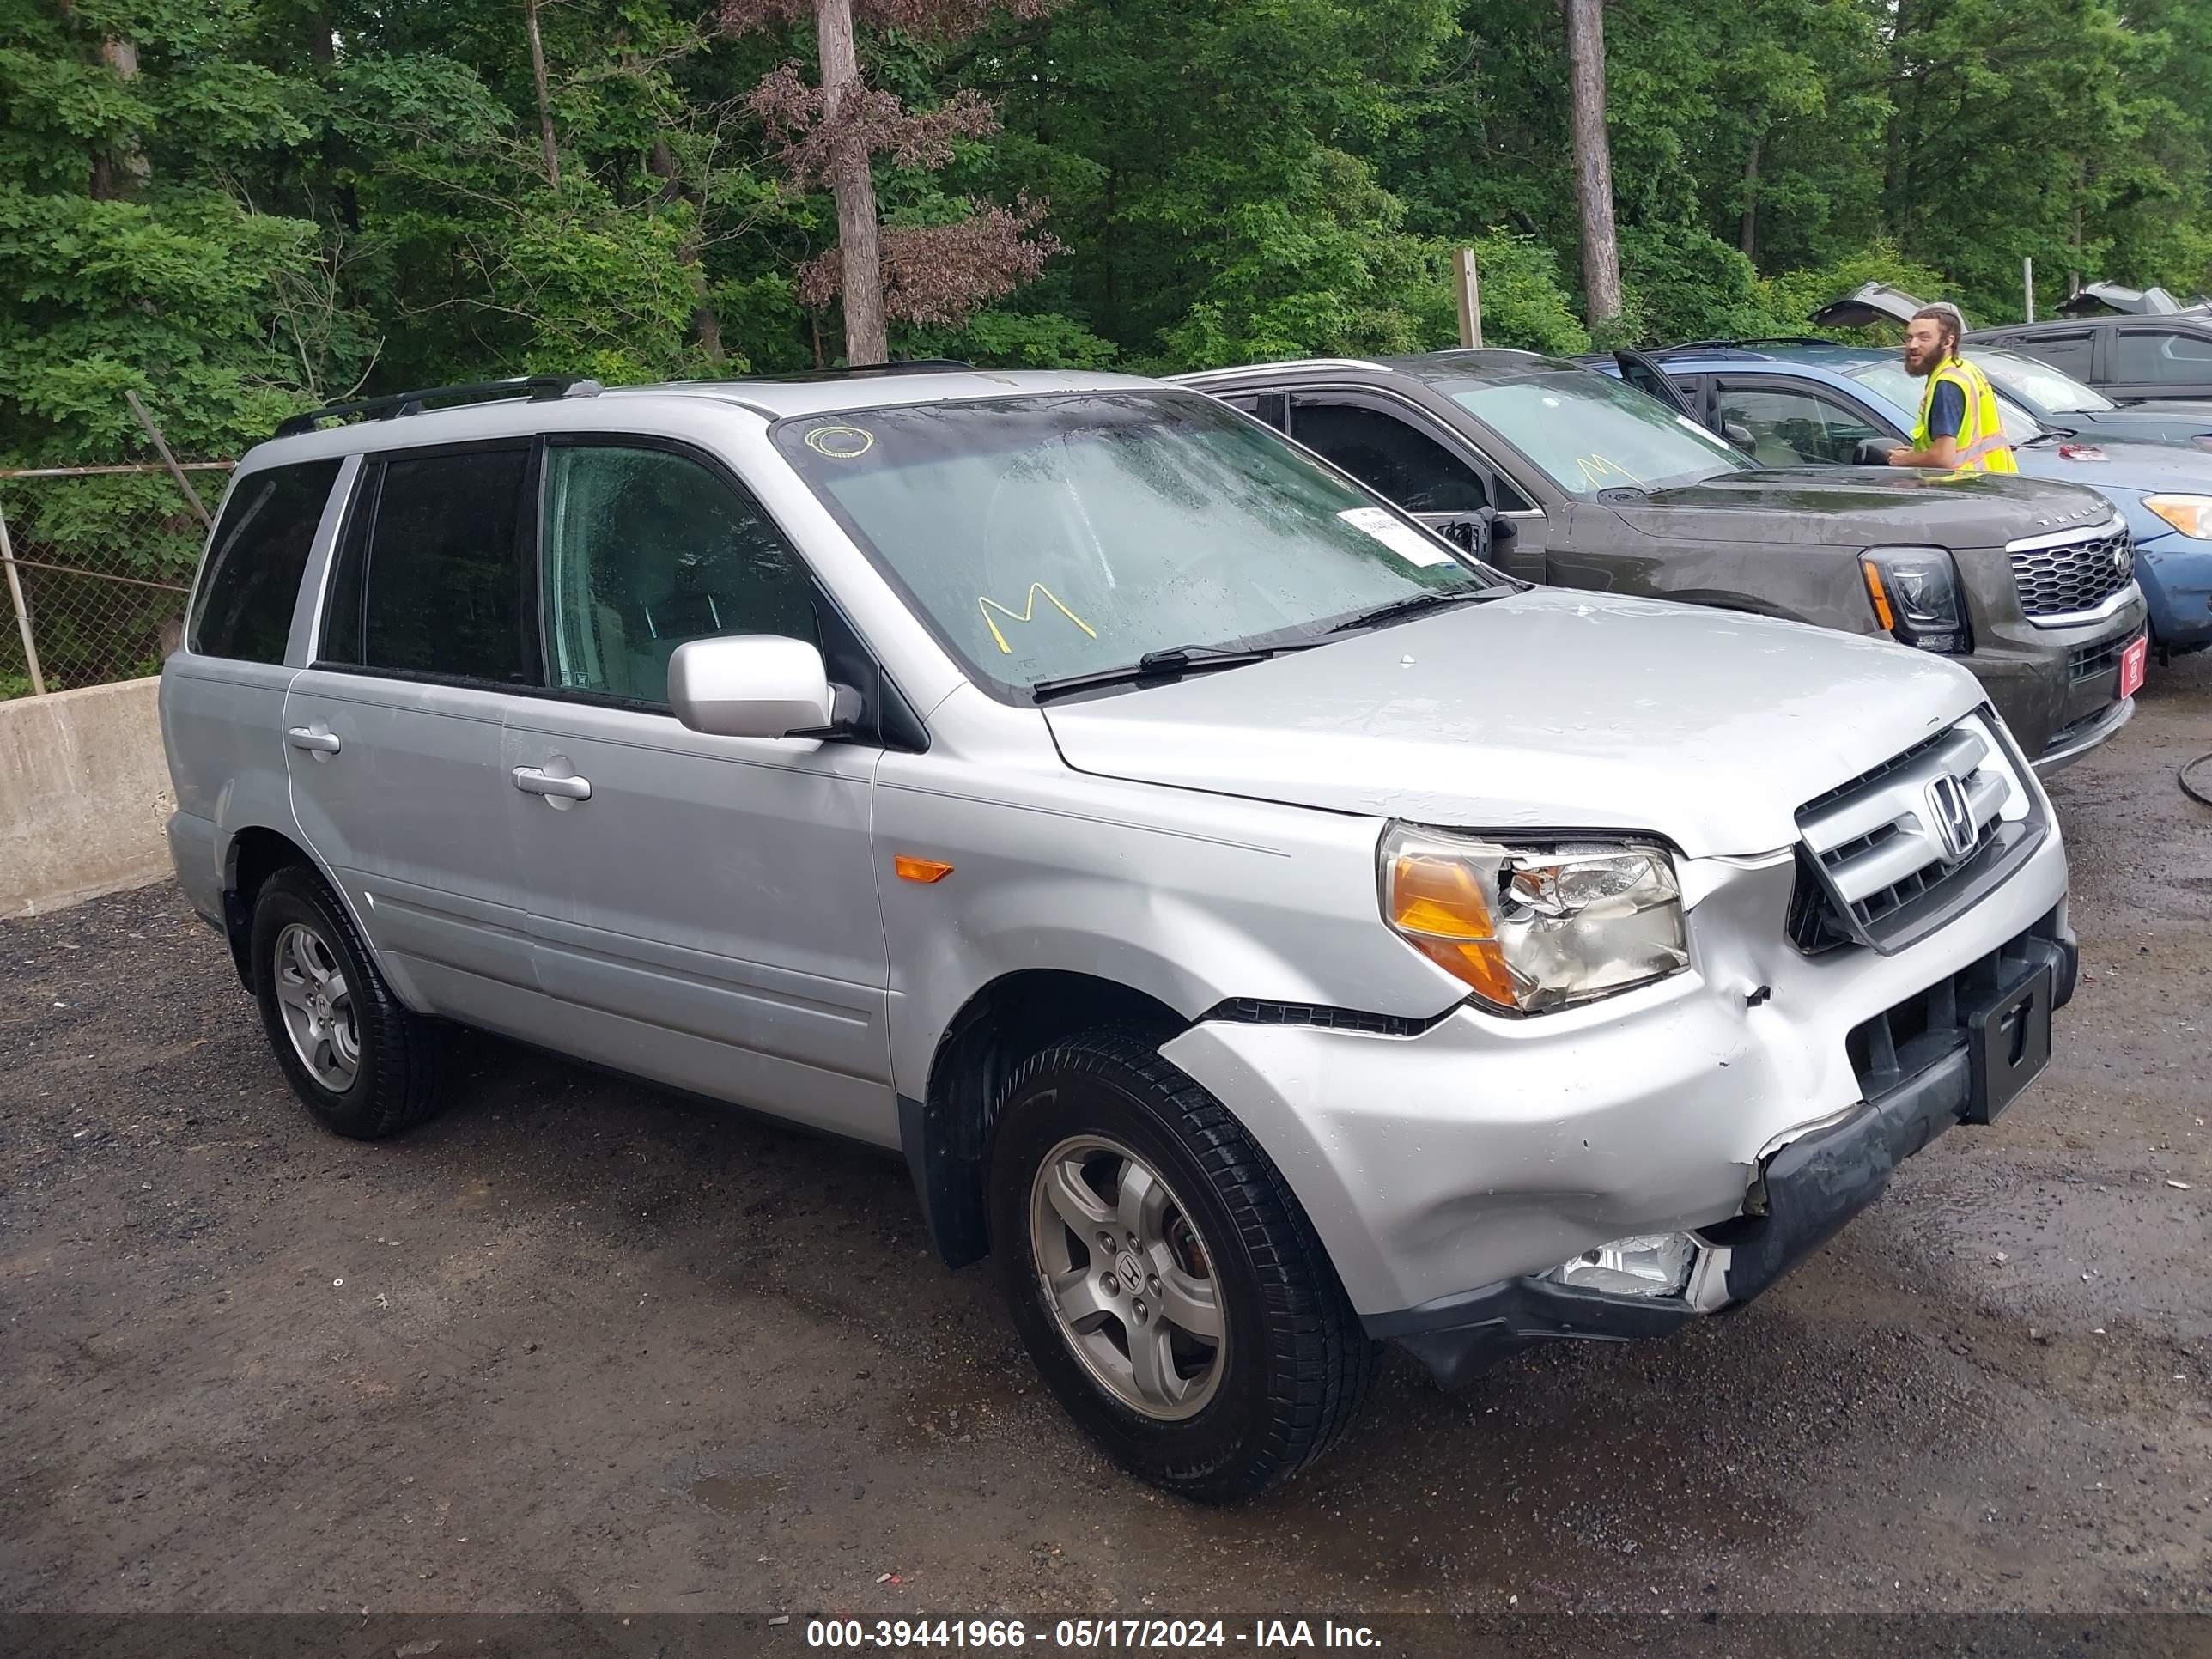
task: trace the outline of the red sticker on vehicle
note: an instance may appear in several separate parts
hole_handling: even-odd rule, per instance
[[[2136,638],[2124,648],[2120,659],[2118,696],[2124,698],[2130,696],[2142,688],[2145,679],[2148,636]]]

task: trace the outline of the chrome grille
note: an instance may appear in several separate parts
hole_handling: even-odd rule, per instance
[[[2093,611],[2133,580],[2134,550],[2125,526],[2116,520],[2101,528],[2059,539],[2040,537],[2009,544],[2008,550],[2023,615],[2039,622]]]
[[[1802,839],[1800,872],[1787,923],[1791,942],[1809,955],[1856,942],[1896,949],[1998,878],[2010,866],[2010,856],[2040,825],[2002,817],[2014,787],[2012,773],[1999,758],[1996,738],[1976,719],[1934,736],[1808,804],[1796,815]]]

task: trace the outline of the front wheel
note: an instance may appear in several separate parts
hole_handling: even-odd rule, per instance
[[[992,1159],[993,1243],[1017,1326],[1046,1381],[1071,1414],[1125,1468],[1167,1489],[1207,1502],[1242,1498],[1295,1473],[1328,1449],[1349,1425],[1370,1377],[1374,1352],[1309,1222],[1272,1163],[1218,1101],[1133,1033],[1108,1029],[1068,1041],[1025,1061],[1009,1085],[997,1124]]]

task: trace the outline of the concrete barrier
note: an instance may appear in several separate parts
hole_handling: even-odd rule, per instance
[[[159,878],[170,872],[163,824],[174,803],[158,723],[158,677],[0,702],[0,916],[37,913]]]

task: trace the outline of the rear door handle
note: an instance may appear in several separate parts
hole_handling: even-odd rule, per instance
[[[289,728],[286,734],[288,743],[294,748],[323,756],[334,755],[339,752],[342,747],[341,738],[335,733],[306,726]]]
[[[523,792],[550,798],[556,801],[589,801],[593,792],[589,780],[580,776],[551,776],[540,769],[525,766],[514,768],[512,775],[515,787]]]

